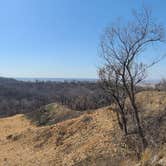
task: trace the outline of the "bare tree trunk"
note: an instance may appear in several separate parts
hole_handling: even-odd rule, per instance
[[[123,124],[121,123],[121,119],[119,115],[118,111],[116,111],[117,118],[119,126],[120,129],[123,130]]]
[[[148,144],[146,139],[145,138],[142,128],[140,123],[140,119],[138,114],[138,110],[136,105],[134,101],[132,101],[132,105],[135,117],[136,120],[138,133],[141,139],[142,145],[143,150],[146,149],[146,148]]]
[[[127,125],[127,121],[125,115],[123,111],[120,113],[117,112],[119,111],[116,111],[118,123],[120,128],[125,134],[126,136],[128,134]]]
[[[129,134],[128,133],[127,126],[127,121],[125,115],[125,114],[122,110],[122,115],[123,127],[125,135]]]
[[[124,132],[126,136],[128,133],[127,126],[127,122],[124,111],[124,106],[123,106],[119,103],[117,101],[118,106],[119,104],[121,118],[122,122],[122,127],[123,125],[122,129]]]

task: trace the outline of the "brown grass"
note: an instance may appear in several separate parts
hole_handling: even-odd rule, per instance
[[[39,165],[42,166],[91,166],[119,166],[136,165],[136,159],[133,151],[131,151],[123,141],[123,136],[117,127],[117,121],[114,112],[107,108],[103,108],[90,113],[86,113],[78,117],[61,122],[50,126],[40,127],[34,126],[31,121],[26,119],[26,116],[22,115],[18,115],[8,118],[0,119],[0,165],[5,166],[14,166],[18,165],[35,166]],[[165,93],[156,92],[146,92],[144,93],[138,94],[139,102],[142,102],[146,111],[147,117],[150,113],[150,108],[154,115],[162,113],[158,109],[163,110],[166,105],[164,96],[166,95]],[[158,157],[156,163],[163,162],[165,155],[165,149],[163,148],[160,152],[159,148],[157,155],[155,150],[152,154],[150,150],[145,152],[140,163],[145,163],[150,161],[156,154]],[[162,131],[165,132],[164,126],[162,126]],[[157,104],[152,107],[153,103]],[[159,102],[160,106],[156,106]],[[156,99],[160,98],[159,101]],[[154,95],[149,95],[151,93]]]

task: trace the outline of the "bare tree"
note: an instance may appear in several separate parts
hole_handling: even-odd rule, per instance
[[[118,66],[107,65],[99,69],[99,76],[101,81],[100,82],[106,94],[106,95],[111,96],[115,104],[115,108],[114,108],[116,112],[119,126],[121,130],[122,129],[124,132],[126,136],[128,132],[127,129],[127,122],[125,114],[126,114],[125,109],[125,101],[126,95],[124,87],[122,86],[120,78],[118,72],[117,74],[118,68]]]
[[[120,91],[128,97],[131,105],[131,111],[134,115],[134,124],[140,137],[142,142],[143,148],[146,148],[147,144],[142,128],[141,123],[139,116],[139,110],[136,101],[135,97],[136,93],[136,85],[146,78],[146,73],[147,69],[157,63],[159,59],[153,61],[149,64],[145,64],[138,59],[146,50],[152,44],[156,44],[164,41],[164,28],[160,25],[155,23],[152,18],[149,10],[143,9],[141,13],[133,12],[134,20],[122,26],[120,24],[117,26],[111,26],[106,29],[104,34],[101,40],[101,54],[103,58],[105,63],[101,70],[102,71],[104,67],[105,72],[99,75],[101,79],[108,83],[108,87],[107,89],[109,93],[110,89],[110,84],[115,83],[115,87],[116,93],[120,93]],[[114,98],[114,93],[115,92],[111,91],[110,95]],[[116,80],[120,86],[116,87]],[[118,100],[121,100],[121,96],[115,95],[118,96]],[[110,73],[115,73],[113,74],[110,77]],[[119,87],[121,88],[119,91]],[[123,86],[123,88],[120,87]]]
[[[166,79],[164,77],[159,83],[155,85],[155,88],[159,90],[163,90],[166,91]]]

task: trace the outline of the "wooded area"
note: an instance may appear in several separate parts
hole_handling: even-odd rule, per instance
[[[81,82],[76,81],[70,82],[50,82],[52,81],[42,82],[37,81],[35,82],[28,82],[18,81],[14,79],[0,78],[0,117],[12,115],[19,113],[22,113],[34,111],[42,106],[53,102],[57,102],[63,105],[67,105],[71,109],[84,111],[83,110],[99,108],[111,104],[111,100],[108,96],[107,99],[102,89],[98,83],[94,82],[81,81]]]

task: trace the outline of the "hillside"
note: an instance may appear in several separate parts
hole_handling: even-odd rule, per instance
[[[37,126],[48,125],[55,124],[59,122],[61,122],[65,120],[80,116],[83,112],[70,109],[68,107],[60,105],[61,104],[54,103],[52,103],[42,107],[36,111],[33,111],[29,113],[26,113],[25,115],[31,122]]]
[[[149,149],[146,150],[142,157],[141,161],[137,161],[136,153],[133,149],[134,146],[132,137],[124,138],[124,137],[116,126],[117,123],[115,113],[109,108],[104,108],[91,112],[87,112],[74,118],[70,119],[48,126],[38,127],[34,125],[35,123],[25,115],[18,115],[8,118],[4,118],[0,119],[0,165],[4,166],[25,165],[34,166],[38,165],[43,166],[47,165],[52,166],[90,166],[112,166],[143,165],[166,165],[166,159],[165,151],[166,143],[166,118],[165,114],[166,102],[166,92],[141,92],[138,96],[138,103],[142,109],[141,115],[142,119],[147,120],[144,124],[146,129],[146,135],[150,143]]]
[[[30,128],[34,128],[35,126],[28,120],[27,120],[23,114],[19,114],[17,115],[16,115],[12,117],[4,118],[0,119],[0,138],[3,138],[10,135],[14,133],[19,133],[25,130]]]

